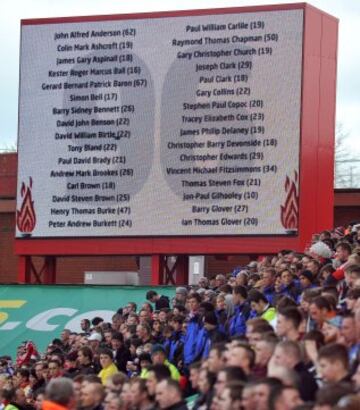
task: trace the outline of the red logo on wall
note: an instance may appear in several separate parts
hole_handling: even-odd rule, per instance
[[[284,205],[281,206],[281,222],[283,226],[286,230],[297,230],[298,228],[299,199],[297,190],[298,176],[297,172],[295,170],[295,177],[292,181],[287,175],[284,187],[287,195]]]
[[[20,231],[25,234],[30,234],[34,230],[36,223],[36,216],[34,208],[34,202],[32,199],[32,195],[31,191],[33,182],[31,176],[29,179],[29,186],[26,186],[24,182],[22,183],[21,188],[20,194],[22,198],[22,202],[20,210],[16,210],[16,223],[19,230]]]

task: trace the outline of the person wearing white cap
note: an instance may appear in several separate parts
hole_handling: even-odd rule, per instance
[[[97,332],[93,332],[87,339],[88,342],[93,353],[97,352],[98,349],[102,340],[102,336],[101,334]]]

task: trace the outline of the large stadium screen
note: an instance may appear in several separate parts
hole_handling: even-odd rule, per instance
[[[120,17],[22,21],[19,112],[19,161],[17,207],[17,237],[179,236],[222,235],[293,235],[298,226],[303,9],[252,12],[174,13]]]

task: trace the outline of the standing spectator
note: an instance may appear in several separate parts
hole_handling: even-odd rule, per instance
[[[247,301],[247,291],[245,287],[240,285],[238,285],[233,288],[232,295],[234,308],[234,312],[233,316],[229,319],[228,326],[228,331],[230,336],[235,336],[244,335],[246,332],[246,321],[248,320],[250,313],[250,307]]]
[[[190,312],[187,320],[187,324],[184,345],[184,360],[185,366],[190,365],[194,360],[196,356],[196,347],[198,335],[200,330],[202,326],[201,318],[199,314],[199,309],[201,301],[200,294],[194,293],[188,298]]]
[[[159,310],[163,308],[170,308],[169,298],[166,296],[162,295],[160,296],[156,291],[152,290],[149,290],[146,295],[146,299],[155,304],[155,310]]]

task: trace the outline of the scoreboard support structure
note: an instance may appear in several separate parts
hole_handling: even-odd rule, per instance
[[[188,283],[188,256],[184,255],[171,256],[165,255],[157,255],[151,255],[151,285],[180,285]],[[41,258],[41,264],[39,268],[35,265],[31,255],[20,255],[18,261],[18,282],[26,284],[56,284],[56,256],[45,256]],[[175,257],[175,263],[173,261]]]

